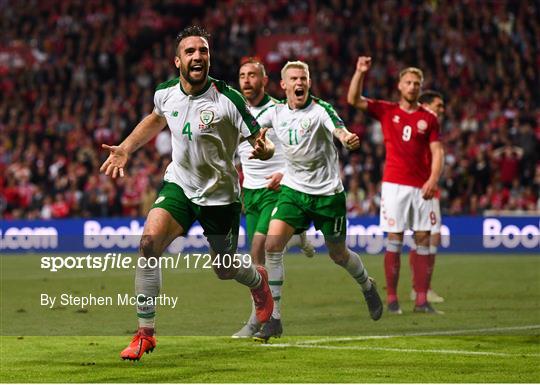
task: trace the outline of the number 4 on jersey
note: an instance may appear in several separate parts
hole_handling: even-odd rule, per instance
[[[192,133],[190,127],[190,122],[186,122],[182,130],[182,134],[185,135],[187,135],[189,140],[191,141],[192,139]]]

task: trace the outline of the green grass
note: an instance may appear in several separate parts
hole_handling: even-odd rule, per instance
[[[433,287],[447,300],[437,307],[447,314],[440,316],[413,314],[409,299],[410,277],[407,261],[403,257],[400,293],[404,315],[398,316],[384,315],[378,323],[370,320],[362,297],[356,285],[345,272],[321,254],[312,260],[296,255],[287,256],[283,306],[284,337],[267,346],[244,340],[233,340],[227,337],[238,329],[249,314],[250,305],[247,290],[234,282],[221,282],[209,270],[165,270],[163,292],[180,298],[177,309],[158,308],[158,348],[137,363],[121,361],[118,356],[136,326],[133,307],[88,307],[84,313],[72,305],[50,309],[39,305],[39,294],[114,295],[119,292],[132,293],[133,271],[118,270],[109,272],[76,270],[53,273],[39,269],[39,256],[1,256],[1,359],[0,382],[540,382],[540,257],[530,255],[439,255],[437,261]],[[366,256],[364,262],[383,290],[384,280],[381,256]],[[390,338],[365,338],[370,336],[394,336]]]

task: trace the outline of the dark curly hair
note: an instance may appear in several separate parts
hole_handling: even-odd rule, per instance
[[[178,48],[181,41],[185,38],[193,36],[198,36],[204,38],[208,41],[211,36],[204,28],[196,25],[192,25],[185,28],[177,35],[176,40],[175,52],[178,53]]]

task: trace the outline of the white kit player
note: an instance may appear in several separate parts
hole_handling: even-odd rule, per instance
[[[251,244],[251,255],[256,264],[266,265],[269,275],[274,275],[273,271],[277,269],[283,269],[283,263],[276,264],[274,260],[265,260],[264,247],[272,211],[278,198],[281,180],[285,171],[285,159],[282,152],[281,146],[277,140],[273,129],[269,129],[265,135],[275,144],[274,156],[268,160],[251,159],[252,146],[246,140],[240,143],[238,150],[244,177],[242,191],[248,238]],[[251,57],[241,65],[239,71],[239,88],[246,101],[250,112],[256,118],[266,111],[275,107],[277,101],[264,92],[268,81],[263,64]],[[251,337],[260,329],[261,325],[257,319],[255,310],[252,306],[252,312],[248,321],[239,331],[233,334],[232,338],[246,338]],[[307,257],[313,257],[314,249],[305,232],[292,237],[287,247],[298,245]],[[271,281],[272,286],[282,285],[283,282]],[[279,302],[280,298],[274,297],[274,302]]]
[[[251,290],[258,321],[262,324],[270,318],[273,308],[273,302],[268,283],[267,273],[264,267],[244,264],[237,268],[232,264],[226,265],[225,260],[236,252],[241,206],[239,201],[240,187],[233,159],[241,136],[246,138],[254,148],[250,156],[261,159],[270,159],[275,148],[247,109],[244,100],[239,93],[222,82],[209,77],[210,55],[207,33],[201,27],[193,26],[183,30],[177,37],[175,63],[180,72],[180,77],[158,85],[154,97],[155,110],[142,120],[128,137],[118,146],[103,145],[111,153],[100,169],[113,178],[124,175],[124,168],[130,155],[156,135],[167,125],[171,131],[172,149],[172,160],[165,173],[163,185],[153,206],[148,215],[140,242],[140,259],[158,259],[166,248],[176,237],[185,235],[195,220],[199,221],[209,242],[213,258],[212,265],[220,279],[234,279]],[[161,270],[156,263],[138,263],[135,278],[137,305],[138,330],[131,343],[120,354],[122,359],[139,360],[145,352],[151,352],[156,346],[154,323],[156,307],[154,299],[159,295],[161,284]]]
[[[313,225],[322,232],[331,259],[346,270],[359,285],[366,301],[372,319],[377,320],[381,317],[383,309],[382,303],[374,284],[358,255],[346,246],[346,208],[345,195],[339,171],[338,153],[333,140],[335,136],[349,150],[357,149],[360,145],[358,136],[348,131],[333,107],[322,100],[314,97],[309,93],[311,82],[308,64],[300,61],[287,62],[281,72],[281,86],[287,97],[285,101],[266,111],[259,118],[260,126],[273,128],[282,147],[286,162],[286,169],[281,184],[280,194],[272,215],[265,245],[265,256],[267,261],[275,261],[276,265],[282,264],[284,248],[293,234],[303,231]],[[279,299],[276,303],[271,319],[255,335],[255,339],[264,340],[281,335],[282,329]],[[269,283],[274,298],[282,298],[283,269],[269,270]]]

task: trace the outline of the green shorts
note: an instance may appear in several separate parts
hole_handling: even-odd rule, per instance
[[[246,217],[246,224],[248,236],[251,242],[255,232],[267,235],[272,210],[278,200],[279,192],[267,188],[253,189],[243,188],[243,198]]]
[[[160,208],[166,210],[182,227],[185,235],[197,219],[204,230],[204,234],[213,250],[219,254],[233,254],[237,251],[238,234],[239,230],[241,206],[240,202],[235,202],[227,205],[211,206],[201,206],[194,203],[187,197],[181,187],[174,183],[164,181],[162,187],[152,208]]]
[[[271,219],[279,219],[294,227],[297,233],[304,231],[308,229],[312,221],[316,229],[321,231],[327,241],[339,241],[345,239],[346,231],[346,197],[344,192],[328,196],[306,194],[282,185],[278,200],[272,214]]]

